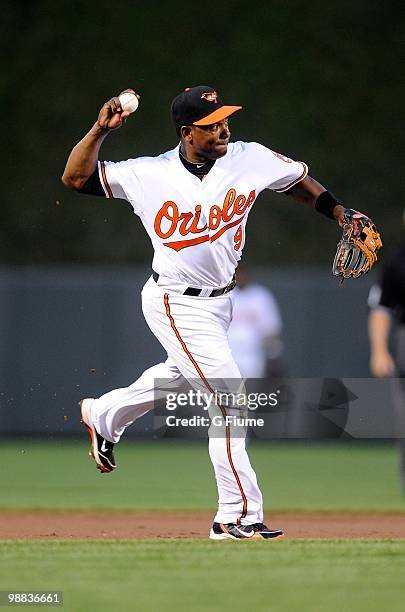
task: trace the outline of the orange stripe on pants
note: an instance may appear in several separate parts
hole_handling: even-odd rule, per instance
[[[198,374],[210,393],[215,394],[215,392],[205,377],[201,369],[191,353],[190,353],[176,326],[172,315],[170,311],[169,296],[166,292],[164,295],[164,301],[166,313],[168,317],[172,328],[184,351],[192,363]],[[239,525],[242,519],[247,515],[247,499],[238,474],[234,465],[231,452],[230,437],[230,429],[229,425],[225,425],[226,436],[227,454],[229,462],[243,500],[243,509],[241,514],[237,521]],[[223,418],[226,418],[226,411],[223,406],[219,405]]]

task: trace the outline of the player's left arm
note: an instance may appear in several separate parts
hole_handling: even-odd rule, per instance
[[[331,219],[336,220],[343,229],[341,238],[337,246],[332,268],[333,275],[340,277],[342,283],[344,278],[356,278],[369,271],[377,260],[378,251],[382,246],[381,236],[373,222],[367,215],[351,208],[345,208],[334,195],[314,179],[308,175],[284,192],[291,196],[297,201],[305,204]]]
[[[340,224],[344,224],[344,218],[345,208],[324,186],[308,175],[303,179],[287,191],[285,193],[298,202],[306,205],[324,214],[329,217],[334,219]]]

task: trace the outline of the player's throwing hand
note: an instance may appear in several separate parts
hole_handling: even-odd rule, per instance
[[[113,130],[122,126],[126,121],[131,112],[131,111],[123,108],[119,98],[124,93],[130,93],[135,95],[139,100],[140,96],[133,89],[126,89],[117,96],[115,96],[106,102],[101,109],[98,118],[97,122],[100,127],[105,130]]]

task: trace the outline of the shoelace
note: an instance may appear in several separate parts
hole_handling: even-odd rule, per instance
[[[268,528],[265,524],[261,523],[257,523],[253,525],[254,529],[256,529],[260,531],[264,530],[268,530]]]

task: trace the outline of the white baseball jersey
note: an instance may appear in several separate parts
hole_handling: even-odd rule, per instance
[[[286,191],[305,177],[308,170],[306,164],[289,159],[257,143],[238,142],[228,144],[227,154],[218,160],[202,181],[184,167],[179,157],[179,147],[155,157],[142,157],[120,162],[99,162],[99,176],[107,197],[127,199],[141,219],[154,247],[153,269],[168,283],[199,287],[222,287],[228,284],[240,259],[245,240],[245,231],[248,215],[259,193],[267,188],[279,192]]]

